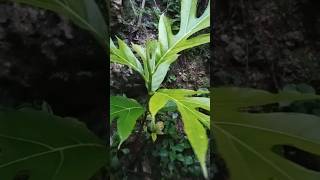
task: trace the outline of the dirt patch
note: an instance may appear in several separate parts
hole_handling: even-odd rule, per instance
[[[287,0],[279,2],[260,0],[258,1],[247,1],[242,4],[229,1],[217,4],[217,9],[220,10],[217,14],[216,33],[215,38],[215,52],[212,70],[212,81],[215,86],[223,85],[246,86],[274,90],[280,89],[285,85],[291,83],[307,83],[313,85],[318,88],[320,77],[316,72],[320,65],[319,60],[320,36],[319,26],[320,14],[313,8],[320,7],[318,2],[312,1],[297,1]],[[309,6],[314,6],[311,8],[306,8]]]

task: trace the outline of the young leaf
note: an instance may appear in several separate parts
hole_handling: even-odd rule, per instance
[[[90,31],[99,41],[103,46],[107,45],[108,35],[107,33],[108,31],[107,25],[101,12],[98,6],[94,0],[11,0],[13,1],[30,5],[50,10],[65,16],[74,22],[74,23],[83,28]]]
[[[57,180],[68,180],[72,179],[83,180],[88,180],[102,167],[107,164],[107,151],[105,145],[81,123],[75,120],[63,118],[49,114],[44,111],[26,110],[0,110],[0,177],[4,180],[15,179],[20,175],[26,173],[30,180],[42,180],[46,179]]]
[[[199,108],[209,111],[210,109],[210,99],[205,97],[191,97],[192,95],[205,94],[209,92],[205,91],[196,91],[180,89],[173,90],[165,89],[160,89],[152,96],[149,102],[149,108],[150,112],[154,120],[158,111],[164,107],[169,101],[175,102],[182,117],[184,125],[184,130],[193,149],[199,161],[203,171],[205,177],[207,177],[207,171],[205,162],[208,145],[208,139],[206,129],[205,127],[209,128],[210,124],[210,117],[207,115],[199,111]]]
[[[120,139],[120,143],[118,147],[128,138],[135,126],[136,122],[137,119],[143,114],[144,110],[144,109],[139,103],[134,100],[119,96],[111,96],[111,101],[110,106],[111,104],[110,115],[110,124],[113,120],[117,119],[117,131],[119,135]]]
[[[179,32],[176,35],[172,34],[170,20],[165,15],[161,15],[158,28],[158,40],[148,41],[145,49],[141,46],[133,44],[132,47],[140,57],[143,63],[143,67],[138,65],[131,65],[139,61],[134,56],[130,48],[126,45],[126,50],[121,53],[125,52],[130,53],[130,57],[123,56],[119,61],[119,52],[115,51],[115,47],[112,41],[110,42],[111,46],[111,61],[127,65],[140,73],[144,78],[149,92],[154,92],[159,88],[167,73],[171,64],[178,59],[179,53],[184,50],[210,42],[210,34],[202,34],[196,35],[194,34],[210,26],[210,1],[203,14],[199,18],[196,15],[198,0],[182,0],[181,7],[181,20]],[[195,37],[191,36],[195,35]]]
[[[111,61],[117,63],[121,64],[126,65],[138,72],[144,77],[144,70],[140,62],[135,56],[130,48],[125,42],[118,38],[117,37],[118,41],[119,47],[118,49],[110,38],[110,53],[111,51],[110,57]]]
[[[259,106],[273,103],[288,102],[299,100],[319,99],[320,96],[312,94],[303,94],[292,91],[281,92],[277,94],[273,94],[265,91],[259,90],[236,88],[217,88],[212,91],[214,100],[213,105],[213,127],[214,137],[216,140],[219,152],[223,157],[230,172],[231,180],[243,179],[247,180],[266,179],[297,180],[303,179],[308,180],[320,179],[320,173],[306,168],[287,159],[274,151],[275,148],[280,146],[289,145],[315,155],[320,155],[320,118],[316,116],[297,113],[284,113],[280,112],[266,113],[249,113],[243,109],[253,106]]]
[[[201,34],[191,38],[190,37],[196,33],[210,26],[210,0],[204,13],[200,17],[196,17],[196,15],[198,0],[182,0],[181,7],[181,15],[180,28],[179,32],[175,35],[173,35],[171,28],[170,20],[163,14],[160,18],[158,29],[158,38],[161,45],[161,56],[157,59],[156,64],[156,69],[153,74],[152,78],[157,80],[152,80],[152,92],[156,91],[160,86],[164,79],[169,69],[169,67],[174,61],[178,59],[178,53],[184,50],[210,42],[210,34]]]
[[[196,17],[196,15],[198,0],[182,0],[181,7],[181,15],[180,28],[179,32],[175,35],[173,35],[171,28],[170,20],[163,14],[160,18],[159,25],[158,30],[159,28],[159,42],[161,43],[163,56],[159,60],[156,65],[158,65],[167,60],[167,58],[182,51],[183,50],[203,44],[210,42],[210,34],[205,34],[199,35],[190,39],[189,38],[196,33],[210,26],[210,1],[204,13],[200,17]]]

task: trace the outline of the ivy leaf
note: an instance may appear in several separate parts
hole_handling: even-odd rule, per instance
[[[107,163],[107,151],[105,145],[81,123],[73,119],[63,118],[46,113],[47,112],[23,109],[25,110],[0,110],[0,177],[5,180],[14,179],[23,174],[29,177],[28,180],[42,180],[46,179],[57,180],[68,180],[72,179],[83,180],[88,180],[102,167]]]
[[[65,16],[74,22],[74,23],[83,28],[90,31],[99,41],[103,46],[107,45],[108,36],[107,31],[108,33],[108,28],[101,11],[98,6],[94,0],[11,0],[13,1],[30,5],[50,10]]]
[[[110,111],[110,124],[113,120],[117,119],[117,131],[120,138],[120,143],[118,147],[120,148],[121,144],[128,138],[135,126],[136,122],[137,119],[144,113],[144,109],[139,103],[132,99],[130,99],[120,96],[111,96]]]
[[[205,160],[208,147],[208,139],[206,129],[205,127],[209,128],[210,118],[209,116],[199,111],[199,108],[210,111],[210,102],[209,98],[203,97],[192,97],[190,96],[201,94],[207,94],[207,91],[196,91],[181,89],[160,89],[152,96],[149,102],[149,109],[151,114],[154,120],[158,111],[164,107],[169,101],[173,101],[177,106],[178,110],[181,114],[184,125],[184,130],[193,149],[199,161],[203,171],[204,176],[207,177],[207,172]]]
[[[216,140],[219,152],[223,157],[226,162],[231,175],[231,180],[243,179],[248,180],[265,179],[294,180],[313,180],[320,179],[320,172],[315,171],[302,166],[287,159],[279,151],[285,146],[290,146],[312,154],[316,157],[320,155],[320,118],[316,116],[297,113],[274,112],[268,113],[251,113],[246,110],[251,107],[284,102],[290,102],[300,100],[320,99],[319,96],[312,94],[304,94],[293,91],[283,91],[277,94],[273,94],[265,91],[259,90],[236,88],[217,88],[212,90],[214,97],[213,108],[213,127],[214,137]]]

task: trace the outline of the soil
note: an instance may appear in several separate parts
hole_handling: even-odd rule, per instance
[[[230,85],[260,88],[275,91],[283,88],[286,84],[295,83],[306,83],[312,85],[319,91],[320,77],[318,71],[320,64],[318,60],[320,57],[319,51],[320,45],[320,14],[317,10],[320,6],[319,1],[308,0],[304,1],[294,0],[273,1],[263,0],[254,1],[250,0],[239,3],[228,1],[218,1],[216,4],[216,17],[214,43],[214,53],[211,78],[213,86]]]

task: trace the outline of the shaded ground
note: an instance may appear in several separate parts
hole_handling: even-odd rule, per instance
[[[214,59],[212,69],[212,78],[214,86],[224,85],[247,86],[272,90],[281,89],[287,84],[292,83],[306,83],[314,86],[319,90],[320,77],[318,71],[320,64],[319,58],[320,38],[320,15],[318,10],[320,6],[318,1],[309,0],[303,1],[293,0],[271,1],[263,0],[253,1],[241,1],[242,3],[227,1],[218,1],[216,5],[216,24],[214,24],[216,32],[214,45],[215,49]]]

